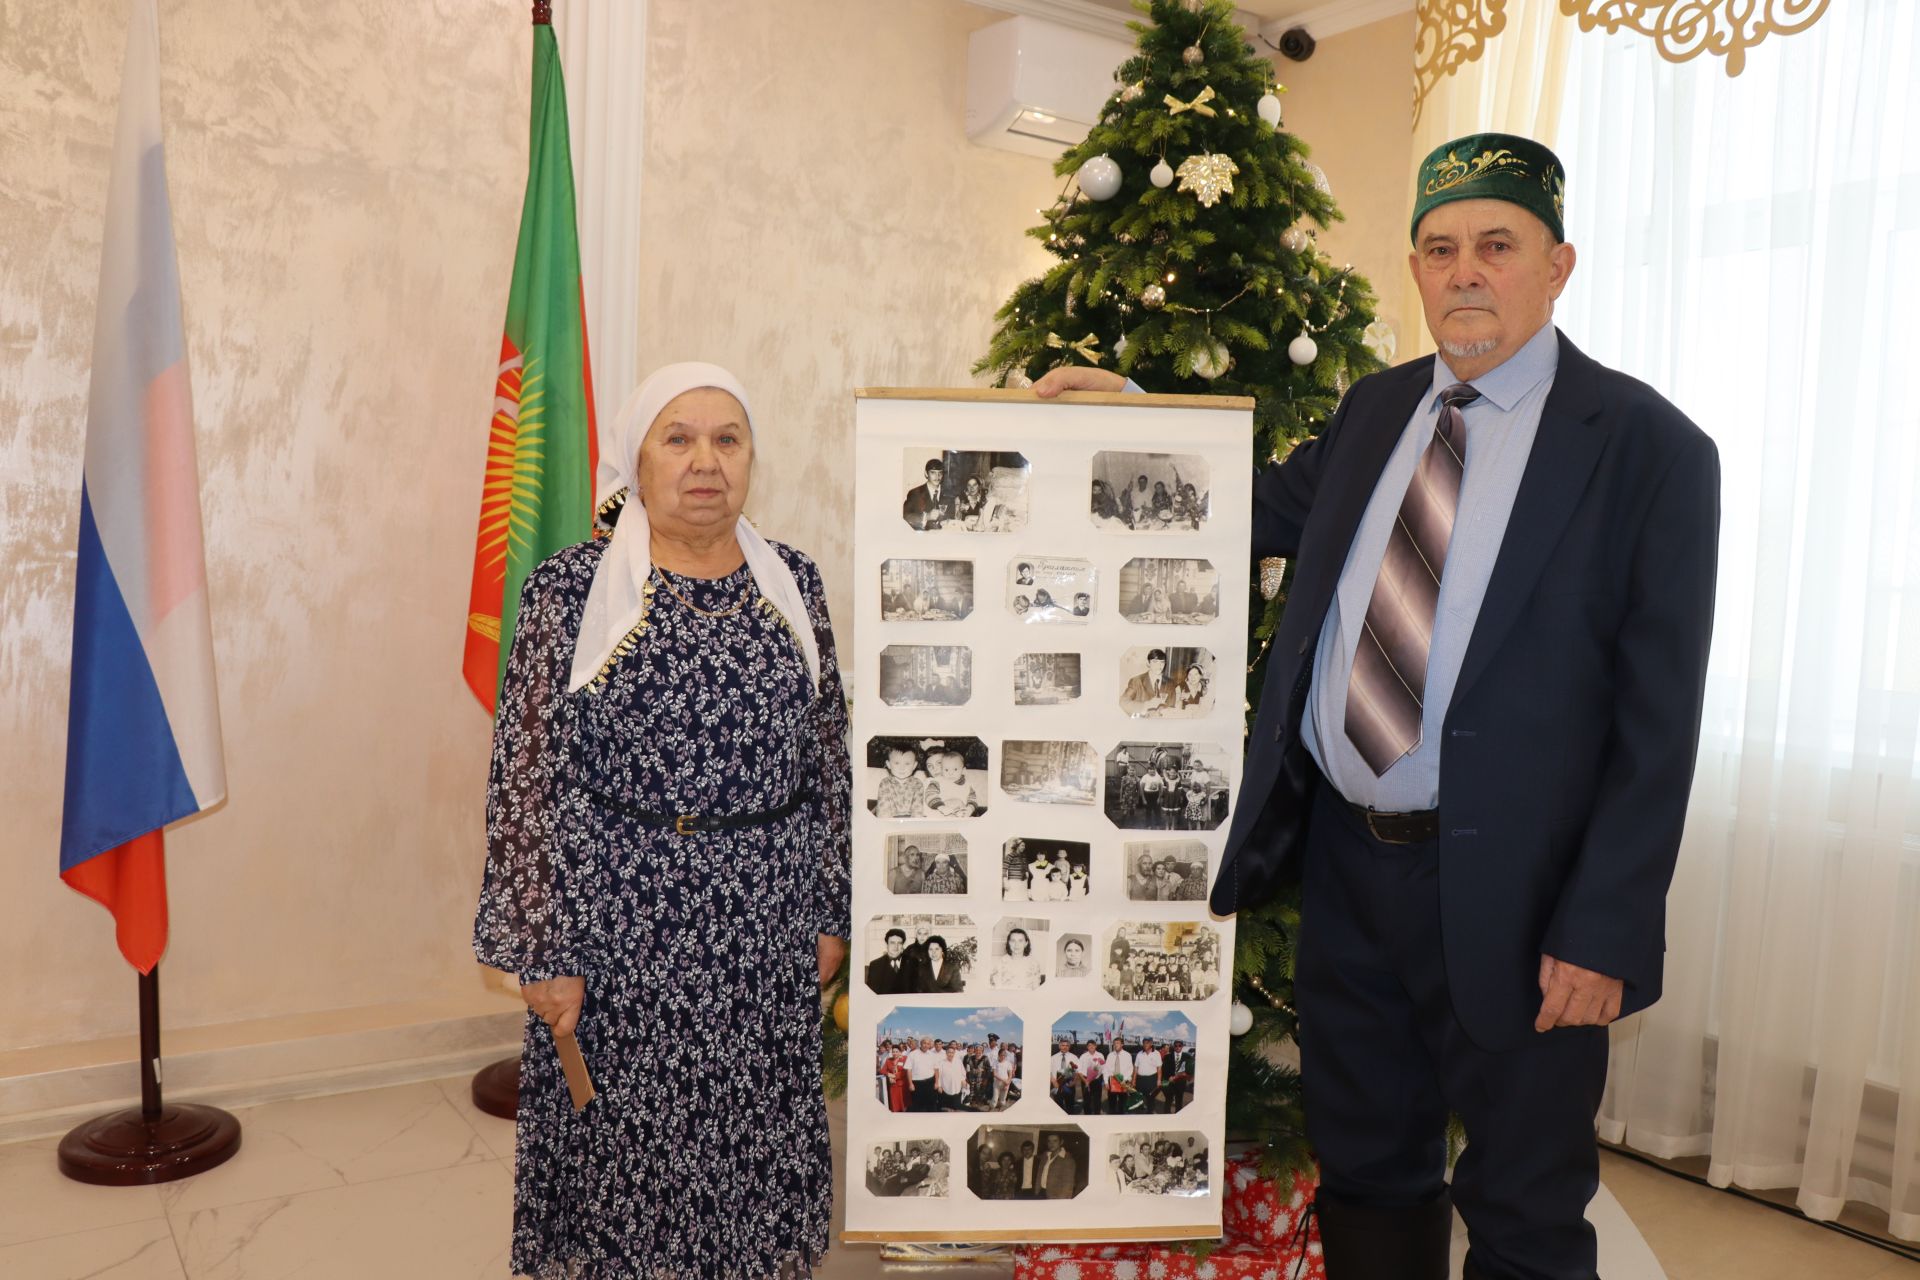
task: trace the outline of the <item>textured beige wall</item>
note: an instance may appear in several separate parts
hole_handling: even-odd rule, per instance
[[[1286,127],[1309,144],[1347,218],[1320,236],[1320,244],[1336,263],[1350,262],[1375,285],[1379,315],[1393,324],[1399,339],[1399,360],[1413,355],[1420,316],[1407,310],[1408,299],[1403,288],[1409,242],[1405,220],[1410,207],[1412,72],[1415,15],[1410,11],[1320,41],[1312,59],[1297,64],[1275,56],[1276,73],[1289,91],[1283,98]]]
[[[465,946],[478,867],[487,724],[457,674],[486,416],[524,167],[529,38],[518,0],[441,0],[415,5],[167,0],[163,7],[163,99],[195,396],[231,801],[170,837],[174,942],[165,962],[168,1023],[197,1026],[470,992],[482,980]],[[1020,232],[1056,187],[1044,162],[968,146],[961,127],[966,32],[999,16],[947,0],[651,0],[641,366],[696,356],[733,365],[756,395],[764,458],[752,510],[765,528],[821,559],[846,633],[849,389],[863,383],[962,383],[1004,294],[1040,261]],[[0,633],[0,1050],[122,1034],[132,1025],[132,977],[112,949],[109,920],[55,879],[75,518],[102,206],[126,12],[116,0],[0,4]]]

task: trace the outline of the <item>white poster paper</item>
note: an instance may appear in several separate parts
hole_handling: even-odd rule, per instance
[[[1240,768],[1249,573],[1251,401],[1201,397],[1084,397],[1048,404],[1020,392],[866,391],[856,401],[855,625],[845,673],[853,693],[855,807],[847,1238],[946,1241],[1176,1239],[1219,1235],[1233,925],[1206,910]]]

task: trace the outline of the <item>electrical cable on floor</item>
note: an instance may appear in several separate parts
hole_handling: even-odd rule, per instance
[[[1733,1186],[1723,1187],[1716,1186],[1703,1177],[1676,1169],[1661,1160],[1627,1148],[1603,1142],[1599,1145],[1605,1151],[1642,1164],[1681,1180],[1736,1197],[1795,1218],[1803,1222],[1869,1244],[1903,1259],[1920,1262],[1920,1247],[1911,1246],[1834,1221],[1812,1219],[1796,1208]]]

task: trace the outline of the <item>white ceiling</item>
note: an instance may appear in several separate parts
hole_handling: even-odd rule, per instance
[[[1304,24],[1316,38],[1321,39],[1413,9],[1415,0],[1235,0],[1249,33],[1275,39],[1290,26]],[[1132,40],[1123,23],[1138,16],[1129,0],[971,0],[985,7],[1037,16],[1069,26]]]

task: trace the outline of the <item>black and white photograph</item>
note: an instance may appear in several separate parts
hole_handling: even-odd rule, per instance
[[[1133,646],[1122,653],[1119,669],[1119,705],[1130,717],[1163,719],[1196,718],[1208,715],[1214,707],[1213,686],[1214,658],[1206,648],[1173,646]]]
[[[1097,572],[1089,561],[1069,558],[1030,556],[1017,558],[1008,565],[1006,605],[1012,613],[1024,622],[1086,624],[1094,614],[1097,601]]]
[[[875,1096],[886,1111],[924,1113],[948,1111],[1000,1112],[1015,1104],[1022,1097],[1023,1037],[1021,1019],[1005,1007],[902,1007],[889,1010],[877,1026],[875,1052]]]
[[[1029,464],[1020,453],[937,450],[932,448],[910,448],[904,452],[902,518],[908,526],[918,531],[1013,532],[1024,528],[1027,524]]]
[[[1014,837],[1004,842],[1002,867],[1003,901],[1083,902],[1091,890],[1090,872],[1091,855],[1089,843],[1036,837]]]
[[[953,994],[984,985],[980,962],[981,937],[970,916],[948,913],[885,914],[873,917],[865,928],[861,955],[866,957],[864,977],[867,987],[878,995]]]
[[[1016,801],[1038,804],[1092,806],[1100,770],[1099,759],[1092,746],[1086,742],[1006,740],[1002,746],[1000,785],[1003,792]]]
[[[996,922],[991,931],[989,942],[988,985],[995,989],[1032,990],[1041,987],[1047,980],[1047,958],[1050,953],[1049,921],[1044,918],[1006,917]]]
[[[1057,936],[1054,975],[1055,980],[1068,980],[1094,977],[1093,954],[1093,943],[1090,935],[1081,933],[1066,933]]]
[[[920,1197],[943,1198],[949,1195],[950,1152],[946,1142],[935,1138],[888,1141],[873,1145],[869,1150],[866,1173],[866,1186],[870,1194],[885,1197]]]
[[[971,818],[985,814],[990,782],[988,747],[975,737],[887,737],[871,737],[866,748],[864,791],[868,810],[881,819],[932,819],[947,820]]]
[[[880,695],[883,702],[896,707],[963,706],[971,698],[972,666],[971,649],[962,645],[891,645],[883,649],[880,656]]]
[[[1229,754],[1210,744],[1121,742],[1106,758],[1104,812],[1117,827],[1139,830],[1184,831],[1215,830],[1225,818],[1230,797]]]
[[[1014,704],[1021,706],[1046,706],[1062,704],[1079,698],[1082,692],[1081,655],[1075,652],[1021,654],[1015,659],[1013,682]]]
[[[1163,841],[1128,841],[1123,844],[1122,862],[1126,870],[1125,893],[1129,901],[1206,901],[1209,890],[1207,846],[1200,840],[1167,840]]]
[[[1095,453],[1092,464],[1091,513],[1095,525],[1107,531],[1184,532],[1201,529],[1210,514],[1210,470],[1206,460],[1199,455],[1113,451]]]
[[[1123,1195],[1204,1197],[1209,1189],[1209,1156],[1205,1134],[1193,1131],[1120,1133],[1111,1136],[1107,1163],[1114,1188]]]
[[[897,558],[884,560],[881,567],[881,603],[883,620],[891,622],[931,621],[953,621],[965,619],[974,609],[974,567],[972,561]]]
[[[1054,1102],[1066,1113],[1080,1115],[1136,1115],[1171,1114],[1184,1108],[1193,1096],[1197,1040],[1194,1022],[1178,1012],[1072,1011],[1058,1017],[1050,1032],[1047,1087]]]
[[[1089,1138],[1075,1125],[1042,1125],[1038,1126],[981,1126],[967,1141],[968,1187],[980,1199],[997,1200],[1072,1199],[1089,1185]]]
[[[1202,625],[1215,621],[1219,614],[1218,574],[1209,561],[1198,559],[1142,558],[1130,559],[1119,571],[1119,611],[1128,621],[1141,624]]]
[[[968,849],[965,837],[957,832],[918,832],[911,834],[895,834],[886,837],[884,870],[888,891],[897,895],[957,895],[966,893],[968,884]]]
[[[1184,1001],[1209,999],[1219,988],[1219,938],[1212,926],[1198,922],[1120,922],[1106,935],[1102,984],[1107,993],[1116,999],[1131,1001]]]

